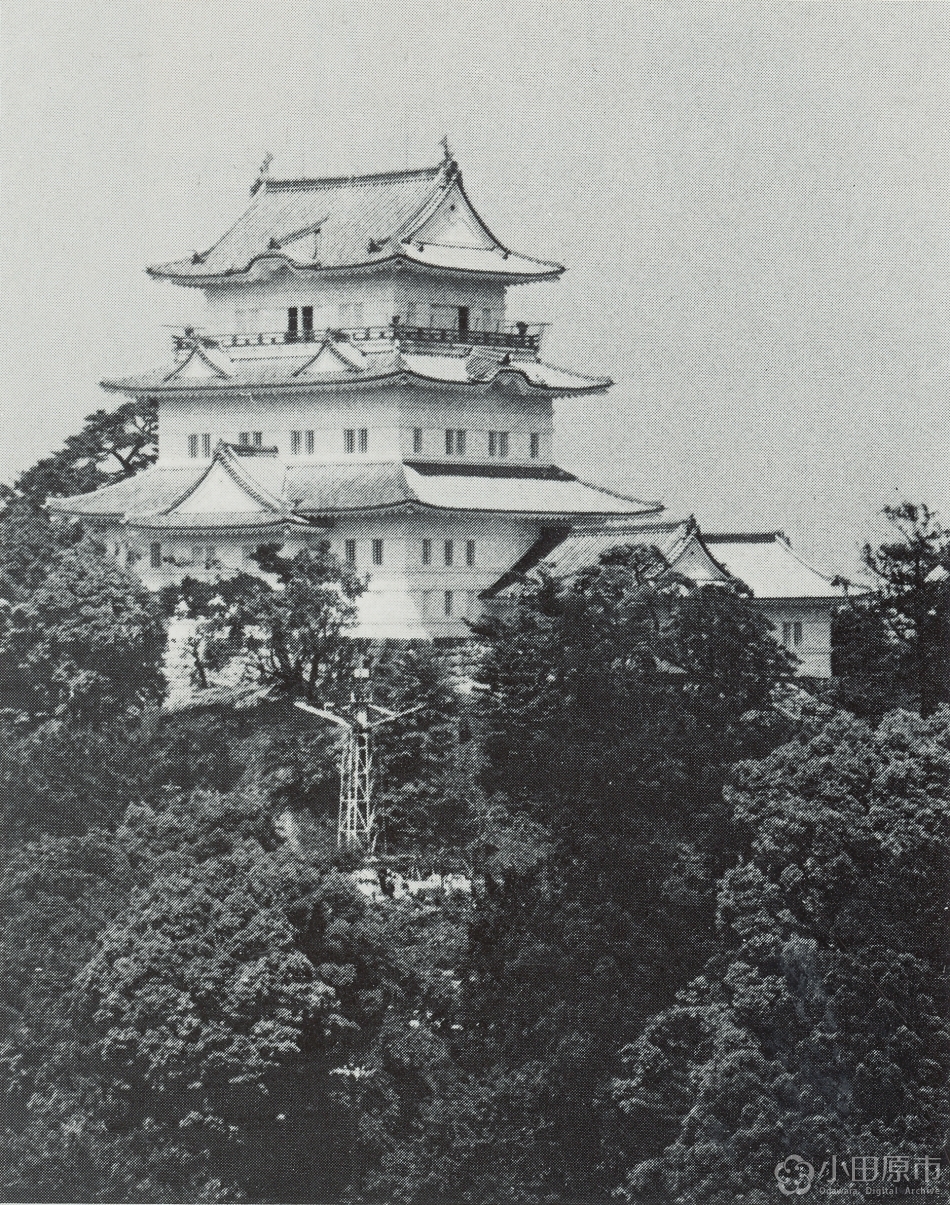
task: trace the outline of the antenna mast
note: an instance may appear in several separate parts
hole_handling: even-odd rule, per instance
[[[372,852],[378,835],[373,797],[374,781],[374,762],[373,733],[375,729],[423,709],[424,703],[395,713],[369,702],[369,669],[361,666],[353,673],[360,685],[352,691],[349,705],[335,713],[327,708],[318,708],[299,700],[294,705],[300,709],[316,715],[344,729],[346,733],[340,767],[340,785],[337,846]],[[371,719],[370,711],[377,713],[381,718]]]

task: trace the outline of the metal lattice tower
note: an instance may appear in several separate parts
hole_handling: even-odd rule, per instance
[[[373,733],[375,729],[422,709],[422,704],[397,712],[375,705],[367,699],[358,698],[354,691],[347,707],[335,712],[297,700],[295,706],[329,721],[344,729],[346,734],[340,765],[340,788],[338,818],[338,845],[349,849],[358,848],[371,853],[378,835],[373,799],[374,781]],[[365,669],[356,671],[356,678],[368,679],[370,673]],[[379,715],[378,719],[370,719],[371,710]]]

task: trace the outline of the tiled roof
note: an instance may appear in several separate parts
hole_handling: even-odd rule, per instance
[[[746,584],[758,599],[774,599],[843,598],[843,588],[832,584],[833,578],[817,571],[803,561],[793,550],[782,533],[750,533],[742,534],[703,535],[713,557],[734,576]]]
[[[469,387],[483,391],[493,387],[529,393],[536,390],[548,395],[571,395],[600,392],[612,385],[610,379],[587,376],[528,359],[514,359],[508,364],[501,359],[472,361],[471,357],[455,355],[432,355],[401,352],[394,345],[382,351],[362,355],[363,366],[342,371],[315,372],[311,366],[315,359],[313,350],[304,356],[275,356],[228,359],[221,349],[214,347],[219,367],[203,376],[184,375],[176,364],[135,377],[101,382],[105,389],[133,394],[241,390],[257,387],[300,389],[367,385],[373,386],[401,378]],[[227,361],[227,372],[222,371],[223,359]]]
[[[507,466],[501,473],[493,466],[444,467],[386,462],[287,463],[272,456],[240,457],[221,444],[212,463],[198,468],[155,467],[123,484],[128,489],[120,499],[112,486],[96,493],[58,501],[56,509],[83,517],[116,517],[134,526],[183,528],[253,526],[301,521],[326,515],[414,505],[446,510],[532,514],[551,517],[583,515],[610,516],[655,514],[662,506],[630,499],[587,484],[560,469]],[[216,511],[208,496],[213,468],[247,493],[248,509],[235,509],[234,485],[227,485],[221,511]],[[201,488],[200,509],[189,501]]]
[[[168,467],[155,465],[134,476],[87,494],[48,500],[49,509],[74,515],[94,517],[122,517],[129,513],[137,513],[149,510],[160,510],[171,505],[197,483],[205,473],[206,465]]]
[[[338,270],[342,267],[370,266],[397,259],[452,271],[485,273],[523,279],[558,275],[561,266],[513,254],[495,240],[477,218],[494,247],[457,247],[411,242],[410,238],[434,212],[450,184],[457,184],[464,198],[459,170],[451,159],[433,167],[360,176],[291,180],[261,179],[255,187],[252,204],[235,224],[210,250],[148,269],[152,275],[186,283],[243,274],[268,258],[312,270]]]
[[[843,590],[831,584],[832,579],[815,571],[796,556],[781,533],[752,533],[745,535],[704,535],[692,518],[681,522],[632,524],[609,522],[570,531],[554,547],[538,545],[515,567],[484,592],[485,599],[516,596],[526,575],[539,566],[558,579],[566,579],[598,564],[606,551],[621,544],[656,548],[666,562],[666,569],[702,584],[728,581],[731,577],[745,584],[757,599],[825,601],[843,597]]]

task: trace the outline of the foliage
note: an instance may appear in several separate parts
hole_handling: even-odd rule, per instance
[[[821,1161],[832,1154],[939,1153],[950,1121],[950,1027],[945,1013],[950,971],[944,888],[950,871],[950,712],[945,710],[927,722],[896,712],[874,730],[849,718],[835,718],[808,741],[785,745],[766,760],[739,768],[732,798],[745,853],[719,884],[718,913],[721,948],[674,1006],[658,1014],[627,1051],[627,1074],[615,1084],[616,1098],[640,1147],[653,1144],[655,1155],[639,1162],[625,1181],[628,1199],[718,1204],[769,1201],[772,1169],[792,1151]]]
[[[62,450],[41,460],[21,474],[15,484],[16,494],[40,506],[47,498],[69,496],[86,493],[133,475],[154,462],[157,455],[157,404],[154,398],[137,398],[122,403],[112,412],[101,409],[86,418],[83,428],[77,435],[68,437]]]
[[[356,620],[358,599],[365,589],[365,582],[333,555],[326,540],[315,548],[303,549],[291,557],[283,557],[276,545],[259,547],[254,558],[275,583],[246,573],[215,584],[214,591],[186,579],[182,588],[182,598],[201,623],[195,643],[196,671],[201,686],[208,685],[209,675],[239,660],[246,678],[312,701],[332,697],[350,683],[354,660],[362,651],[358,643],[345,637]]]
[[[433,1077],[432,1098],[415,1115],[416,1131],[395,1147],[403,1179],[398,1191],[424,1199],[549,1201],[605,1195],[620,1176],[615,1112],[605,1089],[619,1068],[618,1050],[705,960],[712,949],[713,887],[729,853],[721,785],[729,758],[774,744],[782,721],[769,710],[770,691],[790,665],[757,612],[736,594],[692,590],[679,580],[656,586],[655,561],[641,550],[620,549],[566,586],[547,579],[528,586],[516,608],[479,625],[485,646],[481,716],[486,758],[484,776],[495,816],[506,810],[509,833],[521,832],[518,857],[501,868],[485,859],[485,890],[476,900],[465,952],[455,973],[465,987],[453,1021],[459,1032]]]
[[[856,599],[837,619],[834,632],[834,672],[839,684],[835,699],[858,714],[875,720],[894,706],[912,706],[926,717],[941,703],[950,701],[950,531],[942,526],[938,517],[924,505],[905,502],[882,511],[894,530],[895,538],[876,547],[864,546],[863,562],[876,581],[874,594]]]
[[[164,653],[164,627],[156,603],[140,583],[101,555],[96,546],[86,542],[53,553],[43,578],[32,590],[23,589],[0,613],[0,674],[13,705],[35,719],[63,716],[87,723],[159,702],[165,689],[160,666]],[[28,581],[32,573],[28,568],[23,575]]]

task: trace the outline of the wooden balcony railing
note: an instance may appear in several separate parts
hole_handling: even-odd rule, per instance
[[[225,348],[284,346],[288,344],[319,343],[329,337],[349,339],[355,343],[399,339],[401,343],[423,347],[480,346],[538,353],[545,324],[518,323],[503,329],[467,329],[430,327],[393,323],[380,326],[365,326],[314,330],[304,329],[254,333],[234,332],[211,334],[195,331],[173,336],[176,351],[186,350],[197,339]]]

